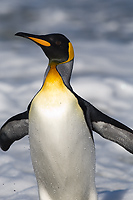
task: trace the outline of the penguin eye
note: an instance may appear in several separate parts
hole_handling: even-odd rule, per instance
[[[59,46],[61,43],[62,42],[57,40],[55,43],[55,44]]]

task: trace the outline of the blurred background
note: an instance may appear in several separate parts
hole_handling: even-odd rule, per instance
[[[78,0],[74,1],[68,0],[67,1],[53,0],[45,1],[47,0],[25,0],[21,1],[13,0],[12,1],[6,0],[1,0],[0,5],[0,32],[1,40],[12,40],[12,35],[19,30],[23,30],[31,32],[41,33],[58,32],[62,32],[69,36],[71,39],[78,38],[76,39],[93,40],[99,40],[103,39],[115,42],[125,43],[133,41],[133,28],[132,24],[133,14],[133,5],[132,0]]]
[[[65,1],[57,0],[25,0],[21,1],[15,0],[1,0],[0,3],[0,126],[4,123],[6,119],[15,114],[24,111],[32,98],[41,86],[43,79],[43,75],[47,65],[48,61],[41,50],[33,43],[23,38],[15,37],[14,34],[20,31],[37,34],[62,33],[70,39],[75,49],[75,61],[73,74],[71,83],[75,91],[81,96],[90,102],[100,110],[133,128],[133,32],[133,0],[77,0],[73,1],[69,0]],[[123,149],[115,144],[107,141],[95,134],[96,152],[97,161],[96,170],[96,181],[100,200],[109,200],[115,199],[119,200],[132,199],[133,189],[133,157]],[[0,168],[0,197],[4,199],[26,199],[37,199],[37,189],[30,159],[28,139],[27,137],[19,142],[16,142],[7,153],[0,152],[1,159]]]

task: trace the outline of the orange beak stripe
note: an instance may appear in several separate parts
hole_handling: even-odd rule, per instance
[[[31,37],[27,37],[30,39],[39,44],[44,45],[42,46],[47,46],[47,47],[52,45],[48,42],[44,40],[36,38]]]

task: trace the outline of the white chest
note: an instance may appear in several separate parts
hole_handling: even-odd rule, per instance
[[[73,94],[67,89],[65,91],[59,92],[58,90],[48,95],[45,93],[41,92],[35,97],[31,106],[29,117],[29,131],[32,161],[38,183],[40,196],[41,200],[45,199],[57,200],[61,199],[66,200],[72,200],[77,198],[77,200],[88,200],[90,193],[91,187],[93,189],[92,193],[95,193],[94,178],[94,170],[95,160],[94,145],[88,128],[85,121],[83,113],[79,105],[77,100]]]

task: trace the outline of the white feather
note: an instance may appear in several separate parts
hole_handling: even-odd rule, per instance
[[[57,88],[46,92],[41,90],[35,97],[31,105],[29,116],[29,131],[31,151],[31,156],[34,169],[38,184],[39,190],[40,199],[43,200],[60,200],[58,199],[67,200],[97,200],[95,189],[95,174],[95,157],[94,144],[90,133],[84,118],[83,112],[79,105],[77,100],[75,96],[64,86],[62,90]]]

